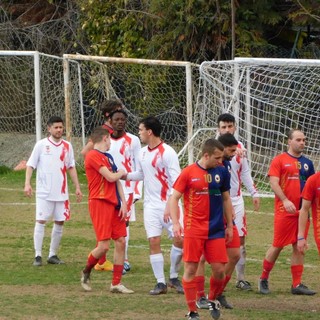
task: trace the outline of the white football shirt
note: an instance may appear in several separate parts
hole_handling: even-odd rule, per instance
[[[148,146],[143,147],[140,152],[137,171],[128,174],[128,180],[136,180],[143,179],[144,183],[144,207],[159,209],[160,208],[164,208],[168,199],[172,192],[172,186],[179,175],[181,171],[177,154],[172,147],[163,142],[159,145],[151,150]]]
[[[141,149],[140,141],[138,137],[130,133],[125,133],[122,137],[118,138],[111,137],[111,144],[110,148],[108,152],[112,155],[115,163],[118,169],[124,169],[127,173],[132,172],[137,170],[137,164],[139,160],[139,153]],[[120,180],[125,194],[135,193],[134,199],[141,199],[142,182],[132,181],[128,181]]]
[[[50,201],[64,201],[68,199],[67,170],[72,167],[75,167],[75,163],[74,154],[72,146],[69,142],[62,139],[59,143],[55,143],[51,138],[44,138],[36,143],[29,159],[27,165],[37,170],[36,179],[36,197]]]

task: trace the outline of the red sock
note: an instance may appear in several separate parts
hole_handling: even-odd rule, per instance
[[[260,278],[263,279],[268,279],[269,277],[269,275],[275,264],[274,262],[270,262],[265,259],[263,261],[263,271]]]
[[[226,275],[225,278],[223,289],[223,291],[226,287],[231,278],[231,275]]]
[[[93,267],[95,266],[99,259],[96,258],[90,253],[88,257],[86,266],[84,270],[82,271],[85,273],[90,273]]]
[[[292,286],[294,287],[298,286],[301,282],[302,275],[304,268],[304,266],[302,265],[293,265],[291,266],[292,282],[293,280]]]
[[[225,280],[225,278],[221,279],[214,279],[211,275],[210,280],[210,288],[208,296],[208,300],[214,301],[223,291]]]
[[[98,263],[101,265],[103,265],[105,263],[106,259],[106,255],[104,255],[99,259]]]
[[[196,289],[197,291],[195,279],[192,280],[188,282],[183,279],[185,278],[182,278],[182,286],[183,284],[185,298],[189,311],[192,311],[197,312],[196,299]]]
[[[194,279],[194,280],[196,284],[196,288],[197,292],[196,299],[198,300],[200,298],[205,296],[205,277],[203,276],[196,276]]]
[[[123,269],[124,268],[123,264],[121,265],[114,265],[113,270],[113,274],[112,285],[118,285],[121,281]]]

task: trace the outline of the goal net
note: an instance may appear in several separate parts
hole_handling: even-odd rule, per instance
[[[122,101],[128,114],[127,131],[138,136],[138,125],[141,118],[151,115],[157,116],[163,125],[162,138],[179,151],[192,135],[192,106],[197,94],[198,67],[187,62],[134,59],[76,55],[65,54],[64,58],[67,66],[70,61],[78,63],[79,77],[72,78],[68,73],[69,68],[65,67],[66,91],[66,104],[70,104],[71,109],[82,109],[84,117],[81,125],[72,124],[72,130],[75,135],[82,137],[82,144],[86,143],[86,139],[94,127],[103,123],[103,118],[99,106],[103,101],[111,99],[118,99]],[[185,163],[189,162],[186,157]]]
[[[314,161],[315,169],[319,168],[320,114],[319,102],[320,98],[320,61],[312,60],[262,59],[239,59],[234,61],[216,62],[204,62],[200,68],[200,84],[199,93],[193,118],[193,136],[188,143],[193,145],[193,157],[197,158],[202,141],[210,136],[216,137],[217,117],[222,113],[230,113],[235,116],[237,123],[237,137],[246,147],[254,181],[257,185],[261,194],[268,195],[274,194],[270,190],[267,173],[272,158],[277,154],[286,150],[287,145],[286,136],[289,129],[296,128],[303,130],[307,138],[305,154]],[[180,154],[187,152],[187,148],[183,148]]]
[[[50,116],[57,115],[64,118],[64,92],[63,69],[62,59],[55,56],[51,56],[32,51],[0,51],[0,134],[1,152],[0,165],[5,165],[14,168],[22,160],[26,160],[30,156],[33,146],[37,140],[46,136],[47,132],[46,122]],[[71,65],[71,70],[78,71],[75,67]]]

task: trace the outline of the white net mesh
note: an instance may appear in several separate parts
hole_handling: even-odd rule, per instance
[[[320,61],[292,60],[287,61],[276,59],[267,61],[263,59],[244,59],[239,61],[227,62],[206,62],[201,65],[200,72],[201,81],[198,99],[194,116],[194,132],[200,129],[199,134],[195,134],[192,143],[194,150],[194,157],[197,157],[204,138],[210,136],[215,136],[217,124],[216,120],[219,115],[227,112],[235,115],[238,125],[238,139],[244,143],[247,148],[253,176],[256,183],[261,193],[266,195],[271,194],[267,177],[267,173],[272,157],[286,149],[286,135],[289,129],[296,128],[303,130],[307,138],[307,145],[305,154],[315,162],[315,168],[319,167],[320,110],[319,106],[320,96]]]

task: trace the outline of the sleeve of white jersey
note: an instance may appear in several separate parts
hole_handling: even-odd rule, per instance
[[[28,160],[26,165],[33,168],[34,169],[36,169],[38,164],[40,155],[41,147],[41,140],[36,143]]]
[[[69,162],[67,166],[68,168],[69,169],[75,167],[75,161],[73,148],[70,142],[69,144],[69,160],[68,158]]]
[[[138,137],[134,136],[134,137],[132,145],[133,157],[135,158],[133,159],[134,165],[134,170],[136,170],[139,164],[139,157],[141,149],[141,145],[140,141]],[[134,199],[140,199],[142,196],[143,180],[139,180],[141,181],[137,181],[134,190],[135,190],[134,195]]]
[[[173,190],[172,188],[174,183],[180,174],[181,172],[181,170],[177,153],[175,152],[173,148],[170,147],[168,150],[170,152],[166,153],[166,160],[169,176],[168,178],[169,180],[170,194],[172,194]]]
[[[254,184],[251,174],[251,172],[248,161],[246,157],[244,157],[243,156],[242,161],[241,180],[244,185],[250,194],[254,197],[259,197],[259,194],[257,189]]]
[[[127,180],[137,181],[145,179],[144,178],[144,176],[140,161],[141,151],[140,149],[138,157],[138,161],[134,164],[136,165],[135,171],[131,172],[130,171],[127,175]]]

